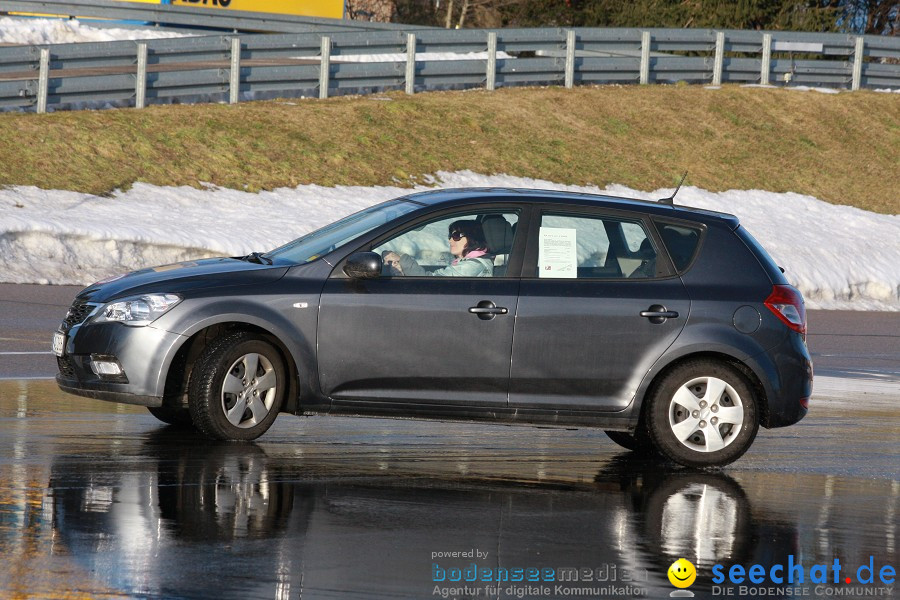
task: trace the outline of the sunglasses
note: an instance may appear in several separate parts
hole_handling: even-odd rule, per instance
[[[455,241],[459,241],[467,236],[464,233],[457,231],[450,234],[449,233],[448,239],[451,239]]]

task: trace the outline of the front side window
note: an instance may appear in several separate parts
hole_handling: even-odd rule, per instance
[[[600,278],[604,279],[647,278],[656,276],[657,251],[641,222],[615,218],[545,213],[542,217],[539,231],[537,277],[541,278],[574,279]]]
[[[384,261],[384,276],[476,277],[504,277],[519,214],[515,211],[500,212],[469,212],[446,215],[434,220],[414,227],[377,245],[373,250],[381,255]]]

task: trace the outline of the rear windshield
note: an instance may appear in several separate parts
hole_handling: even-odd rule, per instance
[[[780,285],[788,284],[788,281],[778,266],[763,247],[759,243],[743,226],[739,226],[735,231],[738,236],[757,258],[769,277],[773,284]]]
[[[702,231],[700,228],[666,223],[657,223],[658,229],[676,269],[679,273],[683,272],[691,263],[697,251]]]

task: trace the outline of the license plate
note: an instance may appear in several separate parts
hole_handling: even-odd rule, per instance
[[[66,335],[62,332],[56,332],[53,337],[52,344],[52,349],[53,353],[60,357],[64,355],[65,349]]]

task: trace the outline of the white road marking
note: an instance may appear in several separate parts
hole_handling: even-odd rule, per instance
[[[6,352],[0,351],[0,355],[41,355],[54,354],[50,351],[12,351]]]

